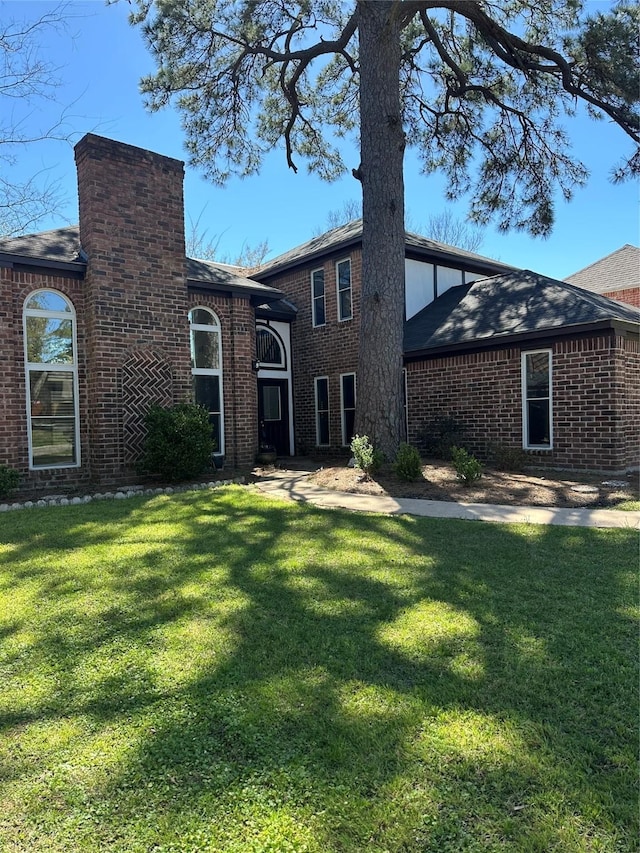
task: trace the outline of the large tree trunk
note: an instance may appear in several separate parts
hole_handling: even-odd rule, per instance
[[[358,0],[360,60],[360,80],[361,178],[363,197],[363,229],[362,296],[357,387],[356,432],[368,435],[376,449],[393,459],[405,433],[403,402],[402,359],[404,312],[404,203],[403,158],[405,144],[400,105],[400,29],[395,12],[401,4],[393,0]]]

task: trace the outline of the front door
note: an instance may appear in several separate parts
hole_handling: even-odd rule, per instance
[[[260,444],[268,444],[274,446],[278,455],[290,455],[289,428],[288,388],[288,379],[258,379],[258,404],[259,438]]]

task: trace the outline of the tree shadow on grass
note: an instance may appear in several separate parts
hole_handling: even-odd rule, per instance
[[[86,828],[77,833],[78,849],[126,849],[149,849],[164,842],[166,849],[273,849],[364,850],[528,849],[588,849],[588,837],[604,849],[633,836],[633,777],[628,728],[634,632],[622,608],[621,559],[633,560],[632,534],[613,533],[614,550],[597,531],[498,527],[473,523],[354,515],[272,503],[235,490],[226,494],[185,496],[168,501],[133,501],[115,517],[117,529],[97,530],[91,513],[65,537],[72,547],[112,546],[115,564],[85,574],[80,598],[73,599],[78,572],[62,564],[25,574],[53,602],[71,595],[69,607],[53,608],[41,619],[30,654],[59,675],[56,691],[4,723],[58,721],[71,715],[90,720],[85,737],[111,729],[113,739],[135,733],[123,759],[106,778],[96,778],[85,793]],[[126,544],[134,550],[122,566],[118,554]]]

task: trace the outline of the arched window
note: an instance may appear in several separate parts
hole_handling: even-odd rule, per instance
[[[256,330],[256,349],[257,359],[261,366],[275,368],[286,368],[285,351],[279,336],[270,329],[264,326],[258,326]]]
[[[198,307],[189,311],[191,362],[193,381],[193,390],[195,402],[205,407],[209,413],[215,455],[224,454],[224,428],[222,382],[222,350],[220,321],[216,314],[208,308]]]
[[[80,463],[76,322],[75,312],[70,301],[60,293],[50,290],[40,290],[31,294],[26,300],[23,312],[28,426],[29,460],[31,468],[77,467]]]

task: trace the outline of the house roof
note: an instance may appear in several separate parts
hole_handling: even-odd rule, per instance
[[[627,289],[640,286],[640,248],[630,244],[626,244],[608,255],[567,277],[566,281],[574,285],[594,292],[601,293]]]
[[[275,288],[244,276],[241,272],[241,268],[209,261],[187,258],[187,278],[188,284],[202,290],[210,290],[234,293],[244,293],[256,297],[265,302],[281,299],[282,293]]]
[[[278,300],[260,304],[256,306],[256,316],[268,320],[281,320],[290,321],[296,318],[298,311],[297,307],[285,297]]]
[[[69,226],[64,228],[0,240],[0,263],[22,266],[37,266],[81,273],[86,269],[87,258],[80,245],[78,226]],[[241,268],[209,261],[186,258],[188,284],[202,290],[230,293],[242,293],[259,298],[261,302],[280,300],[282,293],[274,288],[244,276]]]
[[[264,280],[293,267],[311,262],[329,253],[339,252],[360,244],[362,240],[363,220],[358,219],[324,233],[284,253],[260,266],[251,276],[259,279]],[[491,273],[514,270],[514,267],[459,248],[435,241],[410,232],[406,232],[406,254],[420,258],[424,257],[455,265],[462,263],[472,271]]]
[[[15,237],[0,239],[0,264],[9,262],[14,265],[48,266],[56,269],[68,269],[76,271],[83,269],[86,264],[86,258],[81,251],[78,229],[77,225]]]
[[[490,346],[499,341],[527,336],[582,330],[596,327],[607,328],[617,324],[637,329],[640,318],[640,310],[528,270],[478,280],[472,283],[451,288],[405,323],[404,350],[406,355],[416,355],[471,346]]]

